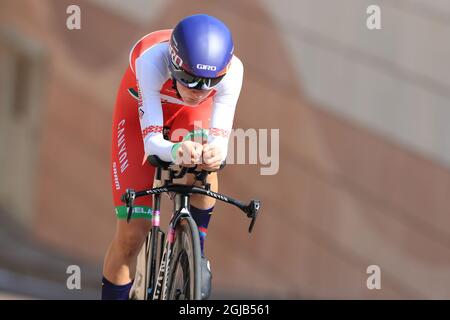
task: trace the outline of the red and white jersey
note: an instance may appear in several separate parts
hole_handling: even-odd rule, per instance
[[[168,43],[172,30],[161,30],[146,35],[134,46],[130,53],[130,67],[135,77],[139,94],[139,114],[145,152],[146,155],[158,155],[163,161],[173,162],[172,153],[173,142],[163,139],[163,109],[166,104],[172,104],[193,108],[197,106],[187,106],[177,95],[176,90],[172,88],[173,83],[171,79],[169,69],[170,57]],[[227,154],[229,136],[231,132],[236,107],[243,81],[243,65],[239,58],[233,56],[228,71],[222,80],[211,92],[205,100],[211,100],[212,107],[208,133],[208,143],[215,144],[221,148],[224,161]]]

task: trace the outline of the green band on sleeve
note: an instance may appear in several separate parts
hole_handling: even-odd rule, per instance
[[[171,150],[172,155],[172,159],[174,163],[175,162],[177,157],[176,157],[178,149],[181,147],[181,142],[177,143],[175,143],[172,147],[172,152]]]
[[[199,129],[191,131],[185,136],[184,135],[183,141],[194,140],[195,142],[195,138],[200,137],[201,137],[206,140],[208,137],[208,130],[204,129]]]
[[[175,162],[178,149],[180,148],[183,141],[195,141],[197,137],[198,139],[199,137],[203,138],[201,139],[206,141],[208,138],[208,130],[206,129],[196,129],[198,130],[193,130],[191,131],[183,137],[182,141],[174,144],[171,151],[172,157],[173,162]]]

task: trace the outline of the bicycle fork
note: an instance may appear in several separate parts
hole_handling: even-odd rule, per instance
[[[152,276],[150,288],[154,288],[152,296],[154,300],[160,299],[167,300],[167,292],[168,278],[170,265],[170,261],[172,254],[174,239],[175,231],[173,221],[169,225],[169,233],[166,242],[162,244],[164,247],[160,261],[158,273],[156,275],[156,258],[152,258],[151,275]],[[160,213],[159,209],[160,205],[160,195],[155,195],[155,207],[154,215],[152,219],[152,223],[154,230],[159,231]],[[153,246],[156,250],[156,239],[154,239]]]
[[[162,297],[163,300],[167,300],[167,293],[168,281],[170,270],[170,259],[171,261],[173,247],[175,230],[171,226],[169,233],[167,241],[165,245],[156,283],[156,286],[154,294],[153,299],[159,299]]]
[[[167,293],[170,270],[170,264],[172,257],[172,253],[174,246],[175,240],[175,228],[177,224],[181,214],[189,214],[189,197],[186,195],[176,195],[174,200],[175,204],[175,212],[171,219],[169,227],[169,232],[163,253],[159,269],[158,276],[156,280],[156,284],[153,296],[153,299],[159,299],[162,297],[163,300],[167,300],[168,291]],[[155,223],[157,223],[159,229],[159,210],[160,199],[161,198],[157,197],[155,203],[155,208],[159,209],[155,212]]]

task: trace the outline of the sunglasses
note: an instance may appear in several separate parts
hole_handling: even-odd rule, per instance
[[[204,78],[192,75],[182,69],[171,61],[171,71],[172,75],[176,81],[178,81],[183,85],[191,89],[204,90],[209,90],[215,87],[222,80],[225,75],[215,78]]]

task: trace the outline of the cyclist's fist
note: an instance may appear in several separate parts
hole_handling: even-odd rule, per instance
[[[199,143],[192,141],[182,141],[177,149],[175,159],[174,159],[176,164],[181,165],[187,167],[192,167],[196,164],[201,163],[201,160],[203,145]]]
[[[213,144],[206,144],[204,145],[203,146],[203,151],[202,155],[203,161],[201,165],[199,167],[203,170],[212,171],[217,170],[220,168],[222,161],[222,152],[220,148]]]

